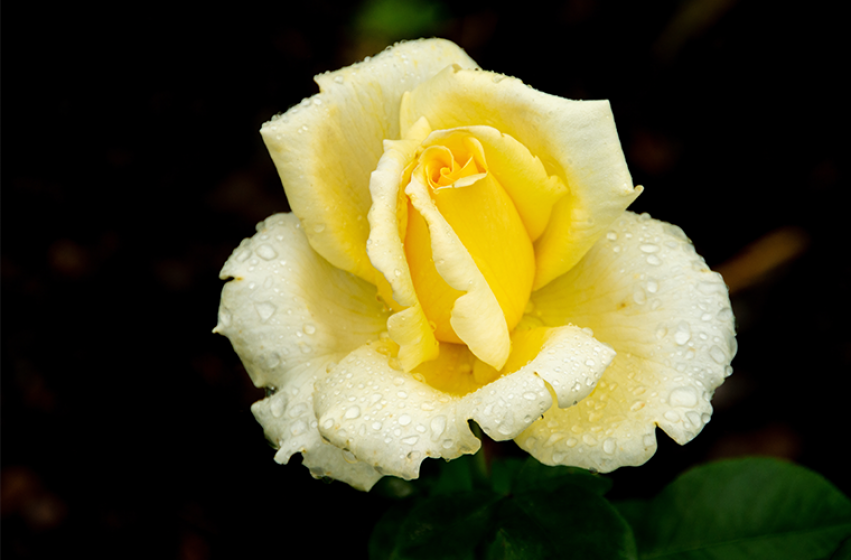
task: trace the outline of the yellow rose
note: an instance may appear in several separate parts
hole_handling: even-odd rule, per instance
[[[678,227],[624,211],[642,189],[633,187],[607,101],[572,101],[536,91],[516,79],[480,70],[460,48],[444,39],[401,43],[362,63],[317,77],[321,92],[265,124],[261,132],[282,180],[294,213],[271,216],[234,253],[221,272],[225,284],[216,330],[229,338],[255,384],[269,394],[251,408],[269,438],[279,446],[275,459],[284,464],[296,452],[315,476],[328,476],[368,490],[383,474],[415,479],[424,457],[456,458],[481,446],[467,424],[471,418],[494,440],[512,439],[543,463],[579,466],[604,472],[645,462],[656,450],[656,425],[682,445],[694,437],[711,417],[711,394],[729,373],[735,346],[733,320],[726,288],[719,275],[710,271]]]

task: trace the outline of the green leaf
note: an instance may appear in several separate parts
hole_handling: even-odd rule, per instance
[[[696,468],[683,474],[649,502],[628,502],[618,505],[622,515],[632,524],[641,559],[663,558],[668,560],[705,559],[733,560],[742,559],[801,560],[830,558],[841,542],[851,534],[851,501],[821,476],[802,467],[771,459],[754,458],[720,462]]]
[[[505,458],[497,460],[492,463],[490,468],[491,486],[494,492],[505,495],[510,493],[517,474],[525,463],[524,459],[514,458]]]
[[[612,486],[611,480],[581,468],[575,467],[556,466],[552,467],[544,465],[530,456],[516,474],[512,492],[519,493],[547,489],[553,489],[564,484],[570,484],[580,486],[600,496],[604,495]]]
[[[568,483],[554,489],[523,492],[501,502],[496,521],[499,528],[488,550],[488,560],[568,558],[591,560],[636,559],[635,544],[629,526],[613,507],[593,490]]]
[[[394,556],[397,538],[403,522],[414,505],[414,500],[406,500],[393,505],[388,509],[373,529],[368,545],[369,556],[370,560],[383,560],[393,558],[398,558],[398,556]]]
[[[389,558],[403,560],[431,559],[462,560],[473,559],[476,546],[486,535],[495,509],[494,505],[501,497],[489,492],[471,491],[448,495],[435,495],[416,504],[407,516],[396,527],[396,537],[393,549],[381,556],[374,556],[370,547],[370,558]]]
[[[451,461],[442,461],[440,464],[440,473],[437,481],[431,490],[431,494],[454,494],[458,492],[470,491],[473,487],[470,462],[472,461],[472,456],[463,456],[459,458]]]

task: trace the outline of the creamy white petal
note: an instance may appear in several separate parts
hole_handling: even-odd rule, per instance
[[[326,374],[326,368],[369,340],[377,339],[383,330],[388,315],[376,298],[375,286],[332,266],[311,249],[296,217],[291,214],[277,214],[257,225],[257,235],[243,241],[226,263],[221,272],[221,279],[233,278],[223,288],[218,324],[214,331],[228,337],[256,386],[267,388],[273,395],[254,405],[253,410],[271,440],[282,447],[275,459],[285,463],[294,452],[303,452],[306,465],[313,465],[314,472],[327,471],[329,475],[342,480],[352,476],[338,470],[345,462],[341,450],[326,449],[317,432],[312,400],[313,385],[316,379]],[[360,486],[366,485],[365,478],[359,476]]]
[[[568,406],[589,394],[614,354],[611,348],[594,340],[586,331],[572,326],[552,329],[540,353],[524,367],[464,396],[455,396],[433,388],[412,375],[392,367],[392,344],[387,340],[379,340],[355,350],[318,382],[314,400],[321,434],[334,445],[345,449],[360,461],[372,466],[381,473],[409,479],[418,477],[421,462],[427,457],[451,459],[477,451],[481,443],[469,429],[468,420],[472,419],[494,440],[505,440],[514,438],[539,418],[553,403],[551,390]]]
[[[656,451],[655,429],[657,425],[681,445],[693,439],[711,417],[711,394],[731,372],[730,363],[736,351],[734,324],[727,290],[720,275],[709,270],[679,227],[626,212],[571,271],[532,295],[535,319],[551,326],[570,323],[593,329],[595,338],[612,346],[618,353],[591,395],[569,409],[552,409],[515,441],[543,463],[573,465],[607,472],[621,466],[642,464]]]
[[[595,340],[587,331],[574,326],[565,326],[551,329],[539,353],[527,364],[518,370],[502,377],[471,394],[464,397],[459,405],[462,410],[470,410],[466,415],[475,420],[493,440],[514,439],[554,404],[549,391],[555,393],[559,407],[569,407],[586,397],[593,389],[614,357],[614,352],[610,347]]]
[[[374,467],[382,473],[409,479],[418,477],[420,464],[425,457],[441,457],[448,460],[477,451],[482,443],[470,431],[466,418],[458,414],[457,404],[459,399],[437,390],[390,366],[388,357],[393,350],[388,341],[378,341],[355,350],[335,367],[317,386],[315,403],[320,433],[333,444],[350,451],[358,460]]]
[[[452,64],[474,69],[477,65],[457,45],[445,40],[432,39],[401,43],[364,62],[315,77],[321,92],[264,124],[261,133],[280,175],[293,212],[301,219],[311,244],[322,256],[336,266],[371,281],[374,273],[366,254],[366,242],[369,232],[366,216],[371,204],[368,181],[383,152],[383,140],[400,138],[399,110],[402,94]]]

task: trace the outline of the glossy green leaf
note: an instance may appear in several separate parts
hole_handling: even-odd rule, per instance
[[[442,494],[418,501],[401,521],[383,518],[381,523],[387,522],[378,535],[378,527],[373,535],[376,547],[370,546],[370,559],[415,560],[424,559],[473,560],[476,547],[488,532],[495,509],[494,505],[501,497],[489,492],[471,491],[450,495]],[[387,546],[387,540],[383,535],[387,535],[391,530],[396,534],[392,546]]]
[[[741,459],[721,462],[699,467],[687,472],[668,486],[655,499],[645,502],[632,501],[617,506],[633,528],[641,558],[674,560],[701,559],[735,560],[739,559],[818,560],[830,557],[851,533],[851,501],[821,476],[802,467],[771,459]]]
[[[609,479],[581,468],[575,467],[553,466],[547,466],[530,457],[517,472],[512,490],[516,493],[520,493],[545,489],[553,489],[563,484],[570,484],[580,486],[600,496],[604,495],[611,487],[612,483]]]
[[[498,529],[488,551],[488,560],[529,559],[554,559],[573,558],[585,560],[636,559],[636,549],[629,526],[613,507],[593,490],[567,483],[552,490],[525,491],[501,502],[496,521]]]

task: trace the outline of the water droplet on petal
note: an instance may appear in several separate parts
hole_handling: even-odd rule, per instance
[[[696,405],[698,400],[695,390],[691,387],[679,387],[670,392],[669,398],[669,402],[672,406],[683,407],[692,407]]]
[[[607,438],[603,444],[603,449],[605,453],[609,454],[613,454],[616,449],[616,442],[615,438]]]
[[[266,260],[272,260],[277,257],[277,253],[269,244],[263,244],[258,247],[256,251],[258,255],[262,258]]]
[[[727,362],[727,357],[723,350],[717,345],[713,345],[709,351],[710,356],[715,362],[719,364],[723,364]]]
[[[414,435],[403,439],[401,440],[403,444],[409,445],[413,445],[417,443],[419,439],[419,436]]]
[[[432,438],[436,440],[445,431],[446,425],[446,418],[443,416],[437,416],[430,422],[430,426],[432,433]]]
[[[675,342],[679,345],[684,345],[690,340],[691,336],[690,325],[684,321],[680,322],[674,335]]]
[[[255,309],[260,317],[262,322],[268,321],[276,311],[276,306],[269,302],[263,302],[259,303],[254,304]]]
[[[655,253],[657,252],[661,249],[658,245],[650,243],[645,243],[647,244],[643,244],[639,247],[642,252],[647,253]]]
[[[284,409],[284,403],[282,399],[278,398],[279,399],[273,399],[270,406],[270,409],[273,417],[279,418],[283,415]]]
[[[410,424],[412,420],[410,416],[406,414],[404,414],[399,417],[399,424],[402,426],[406,426]]]
[[[347,409],[344,415],[346,419],[355,419],[359,417],[361,412],[360,407],[355,405]]]
[[[316,328],[314,325],[310,324],[305,324],[307,325],[304,325],[303,329],[306,334],[311,335],[315,333],[316,332]]]

